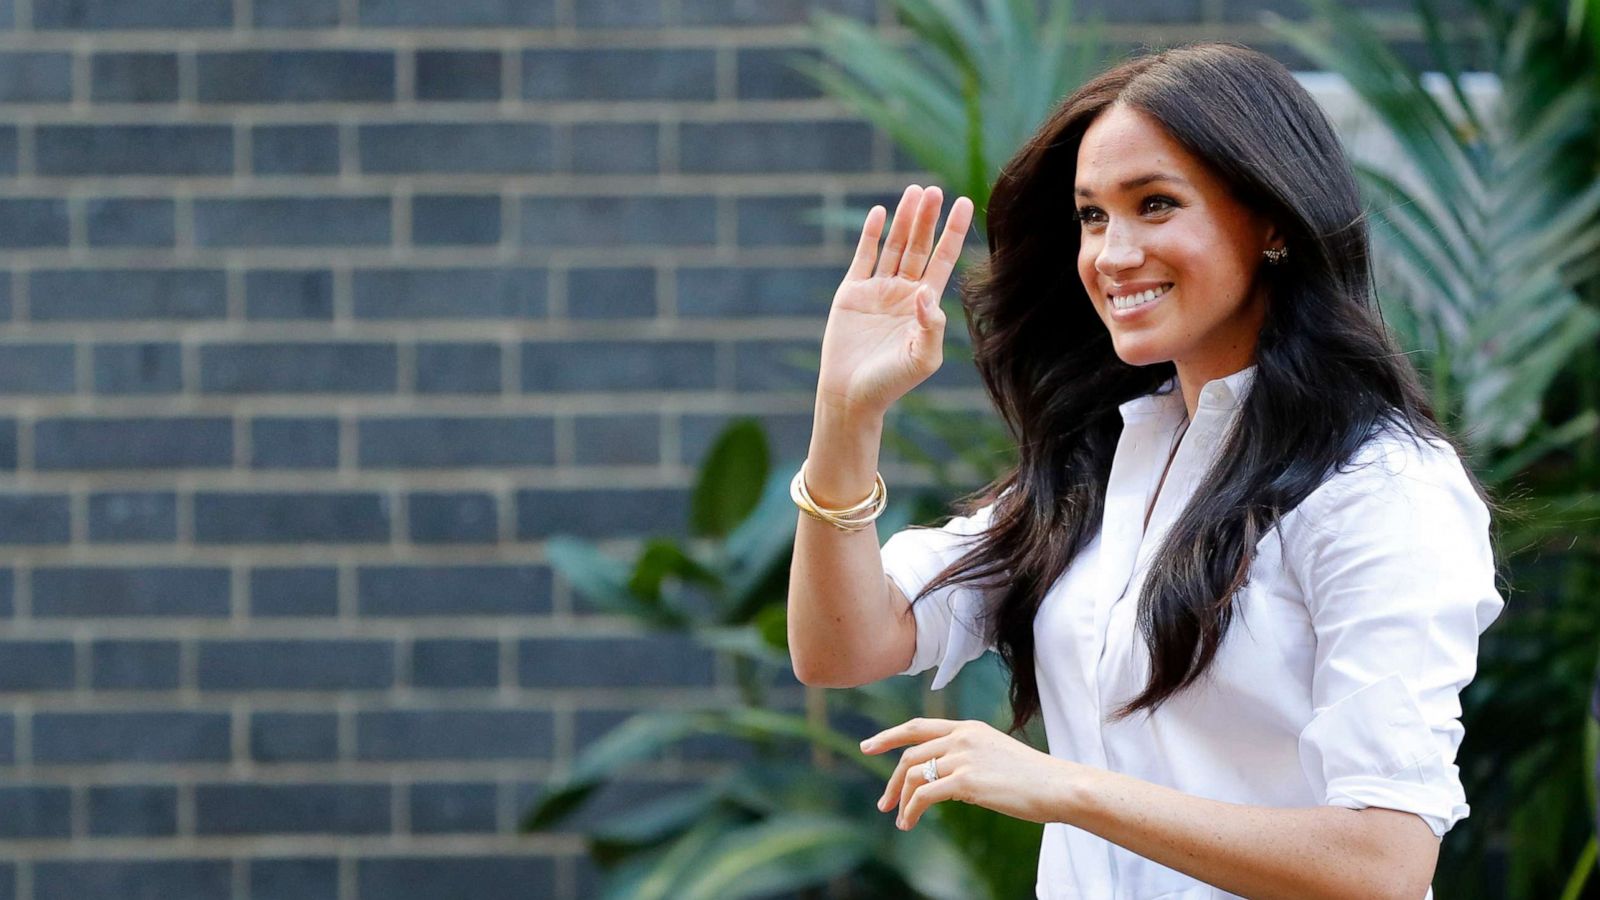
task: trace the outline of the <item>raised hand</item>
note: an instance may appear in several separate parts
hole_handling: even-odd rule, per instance
[[[935,372],[942,363],[942,345],[946,317],[938,304],[955,266],[972,219],[972,200],[959,196],[952,205],[937,246],[933,240],[943,201],[940,188],[910,185],[903,194],[880,253],[879,245],[886,214],[883,206],[874,206],[865,220],[855,256],[833,300],[823,338],[817,401],[846,416],[883,415],[893,403]]]

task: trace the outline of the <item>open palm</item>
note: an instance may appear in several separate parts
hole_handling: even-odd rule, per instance
[[[874,206],[865,220],[855,256],[833,300],[822,343],[818,400],[845,415],[883,415],[893,403],[935,372],[941,364],[945,317],[938,303],[954,269],[972,219],[973,207],[969,198],[959,196],[951,206],[944,231],[935,247],[934,235],[942,205],[942,190],[910,185],[901,197],[881,253],[878,246],[886,214],[882,206]]]

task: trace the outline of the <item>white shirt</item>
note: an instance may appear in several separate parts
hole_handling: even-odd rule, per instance
[[[1212,461],[1256,372],[1254,366],[1206,384],[1144,531],[1144,518],[1185,415],[1175,377],[1156,392],[1122,404],[1123,430],[1112,462],[1101,529],[1048,592],[1035,620],[1035,668],[1049,753],[1057,757],[1126,774],[1195,795],[1235,803],[1279,807],[1382,807],[1416,813],[1440,836],[1469,812],[1454,760],[1461,738],[1459,692],[1475,674],[1478,638],[1505,605],[1496,588],[1488,515],[1452,449],[1432,441],[1423,450],[1387,430],[1358,451],[1354,470],[1334,473],[1259,542],[1247,587],[1234,598],[1234,619],[1207,675],[1156,710],[1108,724],[1103,717],[1141,691],[1149,675],[1148,652],[1135,624],[1138,598],[1151,559]],[[1045,825],[1036,895],[1053,900],[1213,900],[1231,895],[1065,823]],[[976,621],[983,600],[965,585],[936,591],[914,605],[917,647],[907,675],[938,665],[933,688],[943,688],[963,665],[991,648]],[[989,521],[992,505],[936,529],[911,527],[892,536],[881,549],[884,569],[909,599],[965,551]]]

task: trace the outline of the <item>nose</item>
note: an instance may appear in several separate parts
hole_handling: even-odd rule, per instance
[[[1099,250],[1095,258],[1095,268],[1103,275],[1113,277],[1118,273],[1141,266],[1144,260],[1142,248],[1125,227],[1120,227],[1113,223],[1108,225],[1103,233]]]

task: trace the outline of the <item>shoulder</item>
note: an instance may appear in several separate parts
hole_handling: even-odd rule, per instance
[[[1489,510],[1474,485],[1464,461],[1448,442],[1409,433],[1390,425],[1370,436],[1350,459],[1330,472],[1324,481],[1295,509],[1301,519],[1325,525],[1340,523],[1355,517],[1370,526],[1380,524],[1371,520],[1376,515],[1387,521],[1433,515],[1464,516],[1471,521],[1487,524]]]

